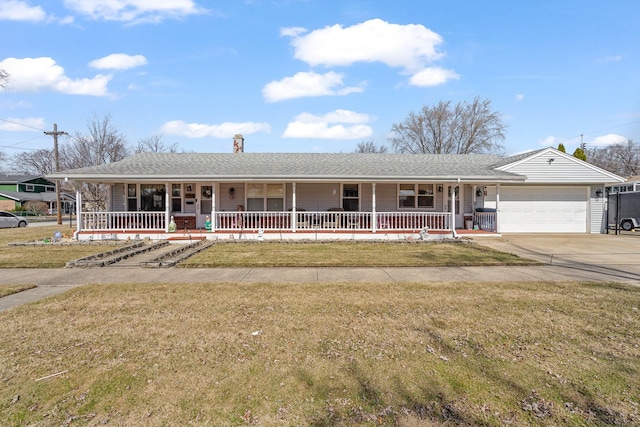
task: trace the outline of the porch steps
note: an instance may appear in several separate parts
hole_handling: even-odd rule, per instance
[[[150,243],[142,241],[133,243],[108,251],[71,261],[67,262],[66,267],[71,268],[103,267],[111,265],[132,257],[162,248],[170,244],[167,240]]]
[[[148,261],[142,261],[139,263],[140,267],[151,268],[160,268],[173,267],[182,261],[213,245],[216,242],[209,240],[201,240],[188,244],[171,244],[174,248]]]

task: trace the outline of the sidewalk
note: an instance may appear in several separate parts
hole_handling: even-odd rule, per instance
[[[458,282],[462,281],[505,282],[591,281],[618,282],[640,286],[640,274],[617,268],[572,263],[568,264],[533,266],[462,267],[390,268],[178,268],[153,269],[134,267],[123,267],[72,269],[2,269],[0,284],[35,284],[37,288],[0,298],[0,311],[58,294],[78,286],[89,284],[142,283],[214,283],[233,282],[242,283],[277,282],[298,283],[346,282],[388,283],[393,282]]]

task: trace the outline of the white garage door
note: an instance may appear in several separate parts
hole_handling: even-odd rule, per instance
[[[588,192],[586,187],[530,187],[500,187],[499,218],[500,232],[544,232],[587,233],[587,196]]]

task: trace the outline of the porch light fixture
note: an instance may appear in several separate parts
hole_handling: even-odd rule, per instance
[[[597,198],[601,198],[602,196],[602,191],[603,190],[600,189],[596,190],[595,194]]]
[[[437,188],[437,192],[441,193],[443,191],[443,187],[440,185],[438,185]]]
[[[233,187],[229,188],[228,193],[230,198],[233,199],[235,195],[235,189],[236,188]]]
[[[556,160],[554,159],[556,158],[549,158],[547,161],[549,165]]]
[[[482,191],[481,189],[477,189],[476,191],[476,195],[477,197],[481,197],[482,195]]]

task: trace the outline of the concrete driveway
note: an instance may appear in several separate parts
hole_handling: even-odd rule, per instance
[[[473,240],[481,244],[501,251],[536,260],[545,264],[596,273],[610,276],[612,281],[620,280],[640,282],[640,232],[621,235],[605,234],[506,234],[501,237],[474,238]]]

